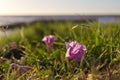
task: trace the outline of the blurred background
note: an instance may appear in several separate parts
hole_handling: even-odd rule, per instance
[[[0,26],[7,26],[10,28],[12,28],[22,24],[26,24],[34,22],[38,22],[47,21],[47,22],[52,21],[75,21],[82,22],[90,20],[91,21],[95,21],[103,23],[112,23],[116,22],[120,20],[120,1],[118,0],[103,0],[105,1],[97,0],[11,0],[13,1],[7,0],[0,0]],[[2,34],[1,31],[0,34]]]
[[[111,22],[113,22],[120,17],[120,1],[118,0],[106,0],[102,1],[98,0],[11,0],[13,1],[7,0],[0,0],[0,25],[10,24],[17,23],[29,22],[33,21],[44,20],[78,20],[90,18],[91,19],[96,19],[102,22],[106,22],[107,20]]]

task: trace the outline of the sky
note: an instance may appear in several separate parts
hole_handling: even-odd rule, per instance
[[[70,15],[79,14],[83,15],[94,14],[118,14],[119,16],[120,12],[120,0],[0,0],[0,15]]]

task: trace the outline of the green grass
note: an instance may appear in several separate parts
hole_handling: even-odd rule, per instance
[[[58,79],[65,80],[87,80],[85,79],[92,80],[96,80],[94,79],[103,80],[119,80],[120,78],[120,23],[110,24],[102,24],[94,22],[88,22],[88,26],[82,25],[84,23],[70,22],[66,22],[62,23],[58,22],[48,23],[43,22],[43,23],[26,24],[24,27],[15,29],[13,33],[4,35],[0,39],[0,49],[1,55],[4,51],[4,46],[9,43],[14,41],[18,43],[20,45],[24,45],[24,46],[26,50],[25,51],[24,60],[19,62],[16,60],[12,60],[4,58],[3,57],[0,66],[0,73],[1,77],[3,77],[7,80],[13,80],[17,79],[24,80],[53,80],[60,80]],[[68,41],[77,41],[87,46],[87,51],[84,56],[80,62],[74,61],[76,60],[69,61],[69,60],[65,58],[66,48],[64,43]],[[9,67],[10,63],[14,63],[12,62],[22,65],[28,65],[32,67],[34,69],[19,76],[16,72],[12,73],[9,71]],[[44,36],[50,34],[54,35],[57,39],[54,44],[52,48],[52,53],[48,54],[46,50],[46,45],[41,41]],[[74,28],[73,27],[77,25],[77,26],[78,27]]]

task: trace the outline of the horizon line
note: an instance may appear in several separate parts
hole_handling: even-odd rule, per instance
[[[4,14],[0,14],[0,16],[48,16],[46,15],[50,16],[48,15],[53,16],[66,15],[120,15],[120,13],[116,13],[112,12],[114,13],[48,13],[50,14],[44,13],[45,14],[41,13],[15,13],[15,14],[13,13],[7,14],[8,13]]]
[[[0,16],[120,16],[120,14],[0,14]]]

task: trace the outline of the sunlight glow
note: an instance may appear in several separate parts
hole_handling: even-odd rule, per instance
[[[97,0],[0,0],[0,15],[45,15],[54,14],[52,15],[59,14],[120,14],[120,0],[107,0],[103,1]]]

